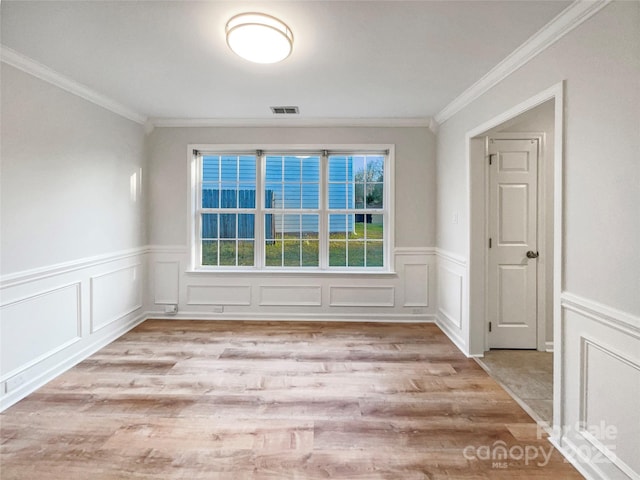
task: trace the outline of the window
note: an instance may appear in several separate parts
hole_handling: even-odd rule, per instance
[[[265,263],[266,267],[319,267],[320,263],[319,251],[320,195],[320,156],[278,155],[265,155],[264,203]]]
[[[391,193],[392,163],[388,148],[379,150],[359,149],[334,151],[278,148],[243,152],[235,148],[217,149],[203,147],[193,149],[191,203],[192,261],[194,269],[209,270],[255,270],[388,271],[391,245]]]
[[[256,177],[256,155],[204,155],[201,159],[201,212],[199,216],[200,224],[200,263],[204,266],[253,266],[255,253]]]

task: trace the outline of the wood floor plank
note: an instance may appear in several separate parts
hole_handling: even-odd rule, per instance
[[[493,479],[582,478],[539,433],[535,423],[473,360],[465,358],[435,325],[362,323],[288,322],[221,322],[148,320],[0,415],[0,479],[187,479],[191,480],[374,479],[486,480]],[[545,464],[516,457],[499,464],[478,454],[480,448],[497,446],[524,447],[551,454]]]

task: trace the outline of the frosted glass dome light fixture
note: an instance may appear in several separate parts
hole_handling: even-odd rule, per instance
[[[261,13],[243,13],[233,17],[227,22],[225,30],[227,43],[231,50],[241,57],[252,62],[266,64],[282,61],[290,55],[293,47],[293,35],[289,27],[277,18]]]

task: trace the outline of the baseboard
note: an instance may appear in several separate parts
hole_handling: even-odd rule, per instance
[[[313,321],[336,322],[363,322],[386,323],[436,323],[435,315],[429,314],[416,315],[412,314],[368,314],[364,313],[352,314],[329,313],[325,314],[293,313],[239,313],[233,312],[216,314],[207,312],[193,312],[173,314],[168,314],[161,311],[150,311],[146,313],[146,319],[192,320],[229,321],[237,320],[256,321]]]
[[[443,332],[454,344],[465,356],[469,357],[471,356],[468,351],[465,343],[461,337],[449,326],[448,322],[444,321],[440,316],[436,316],[435,323]]]
[[[548,341],[550,342],[545,342],[545,351],[549,353],[553,353],[554,351],[554,342],[552,341]]]
[[[76,365],[138,325],[147,319],[146,312],[139,315],[123,323],[120,327],[106,335],[101,336],[88,343],[84,348],[50,368],[41,374],[29,380],[19,388],[7,394],[0,399],[0,412],[10,407]]]
[[[549,439],[550,443],[561,453],[568,463],[570,463],[587,480],[606,480],[608,477],[597,467],[587,462],[582,462],[578,460],[583,457],[582,455],[577,446],[576,446],[566,438],[562,439],[550,435]]]

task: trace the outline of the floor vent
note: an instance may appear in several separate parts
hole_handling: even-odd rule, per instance
[[[299,108],[296,106],[272,106],[271,109],[272,113],[278,115],[299,114]]]

